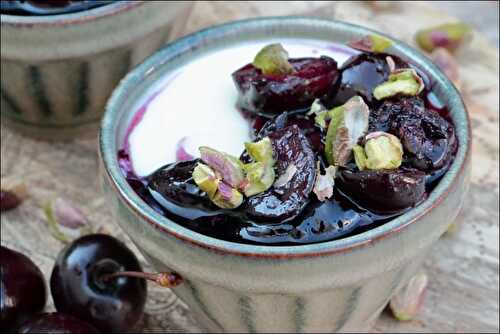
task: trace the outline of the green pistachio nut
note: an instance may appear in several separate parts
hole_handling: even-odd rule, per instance
[[[373,96],[378,100],[380,100],[397,95],[412,96],[418,95],[424,88],[424,84],[422,78],[418,75],[414,69],[403,69],[397,70],[394,73],[390,74],[387,81],[377,86],[373,91]]]
[[[217,191],[215,195],[212,199],[212,202],[219,207],[225,209],[234,209],[240,206],[243,202],[243,195],[239,191],[235,189],[223,182],[219,182]]]
[[[246,172],[246,182],[244,182],[243,193],[248,197],[258,194],[267,190],[273,185],[275,178],[275,173],[273,168],[271,165],[260,162],[253,162],[255,163],[246,164],[244,168]]]
[[[200,189],[207,193],[207,194],[210,199],[214,198],[218,188],[218,185],[220,181],[216,176],[215,172],[208,166],[199,162],[194,169],[192,175],[193,179]]]
[[[325,156],[330,165],[340,166],[344,166],[348,163],[352,156],[352,150],[360,138],[365,134],[368,129],[369,113],[369,109],[361,97],[355,95],[343,105],[335,108],[330,111],[331,119],[327,132],[325,142]]]
[[[420,48],[428,52],[432,52],[435,48],[441,47],[446,48],[448,51],[453,52],[470,39],[471,35],[471,29],[469,25],[459,22],[457,23],[450,23],[441,25],[418,31],[415,37],[415,39]]]
[[[359,145],[355,145],[353,148],[354,158],[355,158],[355,162],[359,170],[363,171],[363,170],[367,169],[367,157],[365,151],[363,147]]]
[[[373,170],[392,169],[396,169],[401,165],[403,156],[403,148],[399,139],[395,136],[391,134],[383,132],[373,132],[366,136],[366,141],[364,149],[366,156],[366,161],[363,161],[362,155],[358,153],[358,157],[356,161],[357,165],[359,163],[358,167],[363,166],[367,169]]]
[[[281,44],[271,44],[266,46],[259,51],[255,57],[253,61],[253,65],[257,68],[261,70],[264,75],[279,75],[292,73],[294,70],[292,66],[288,60],[288,53]]]
[[[213,169],[217,175],[226,183],[235,188],[239,186],[244,179],[244,173],[241,161],[235,157],[208,147],[203,146],[199,148],[201,156],[201,160]]]
[[[265,164],[274,165],[273,152],[271,141],[267,136],[259,141],[255,142],[249,142],[245,143],[245,147],[247,151],[250,156],[254,161],[261,162]]]
[[[380,35],[372,34],[371,35],[367,35],[355,40],[351,41],[348,45],[353,48],[358,50],[367,52],[380,53],[385,52],[386,49],[392,46],[393,42],[385,37]]]

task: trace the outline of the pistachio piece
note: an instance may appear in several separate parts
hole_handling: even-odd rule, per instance
[[[242,189],[245,195],[249,197],[265,191],[270,188],[273,184],[275,177],[275,173],[273,168],[271,165],[265,164],[262,162],[253,162],[255,163],[246,164],[244,167],[246,174],[246,178]]]
[[[223,182],[219,182],[218,185],[217,191],[212,200],[214,204],[221,208],[228,209],[233,209],[238,207],[242,204],[243,200],[243,195],[237,190],[231,187]]]
[[[51,234],[61,242],[68,243],[76,238],[92,232],[91,224],[82,212],[66,199],[58,198],[44,206],[44,211]]]
[[[330,111],[332,119],[328,127],[325,142],[325,154],[329,164],[339,166],[345,166],[351,158],[353,146],[357,144],[358,140],[365,134],[368,128],[369,114],[369,109],[361,97],[355,95],[343,105],[335,108]]]
[[[457,23],[450,23],[441,25],[418,31],[415,37],[415,39],[419,47],[428,52],[431,52],[438,47],[442,47],[451,52],[453,52],[470,39],[471,35],[471,28],[466,24],[459,22]]]
[[[365,151],[363,147],[359,145],[355,145],[353,148],[354,158],[355,158],[355,162],[359,170],[363,171],[363,170],[367,169],[367,157]]]
[[[266,46],[259,51],[255,57],[253,61],[253,65],[257,68],[261,70],[264,75],[275,75],[288,74],[293,72],[294,70],[292,66],[288,60],[288,52],[284,49],[282,45],[278,43],[279,44],[271,44]]]
[[[192,175],[193,179],[200,189],[207,193],[208,197],[212,199],[215,195],[218,188],[218,185],[220,181],[216,176],[215,172],[208,166],[199,162],[193,170]]]
[[[378,100],[380,100],[397,95],[414,96],[418,95],[424,88],[424,84],[422,79],[417,73],[414,69],[407,68],[409,69],[399,69],[390,74],[387,81],[377,86],[373,91],[373,96]]]
[[[215,171],[216,175],[219,174],[221,179],[232,187],[237,188],[244,179],[244,174],[242,166],[243,164],[237,158],[225,153],[216,150],[208,147],[203,146],[199,148],[202,162],[203,161]]]
[[[372,170],[389,170],[398,168],[402,164],[403,150],[401,142],[397,137],[391,134],[383,132],[372,132],[365,137],[365,141],[366,141],[364,149],[358,145],[353,148],[354,151],[355,161],[359,169],[363,170],[367,169]]]
[[[393,44],[393,42],[385,37],[380,35],[373,34],[369,35],[366,35],[358,39],[355,39],[349,42],[347,45],[354,49],[366,52],[379,53],[383,52]]]
[[[323,202],[328,199],[333,195],[333,191],[335,175],[338,168],[334,166],[330,166],[325,169],[325,174],[321,174],[318,170],[317,176],[313,190],[317,197],[319,201]]]
[[[430,55],[430,57],[434,64],[436,64],[450,80],[455,85],[457,89],[461,89],[461,83],[458,63],[451,53],[445,48],[439,47],[434,50]]]
[[[247,151],[250,156],[254,161],[261,162],[265,164],[272,165],[274,164],[272,145],[268,136],[256,142],[249,142],[245,143],[245,147]]]
[[[311,106],[310,110],[307,115],[315,115],[315,123],[321,127],[321,128],[325,128],[326,126],[326,121],[330,119],[330,113],[328,109],[321,103],[319,99],[316,99]]]
[[[428,283],[428,276],[424,273],[419,273],[410,279],[407,285],[403,288],[391,298],[389,306],[395,318],[401,321],[407,321],[412,319],[418,312],[420,310]]]

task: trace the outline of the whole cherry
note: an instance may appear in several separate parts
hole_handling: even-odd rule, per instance
[[[99,334],[99,331],[95,327],[72,316],[60,313],[42,313],[44,314],[37,315],[25,322],[17,331],[20,334],[54,333],[77,334]]]
[[[50,286],[55,306],[58,312],[68,314],[90,323],[103,332],[123,333],[132,330],[134,326],[140,319],[143,313],[147,292],[146,279],[153,281],[165,287],[172,287],[180,282],[180,278],[175,274],[161,273],[157,274],[143,273],[140,263],[132,251],[128,248],[122,242],[111,236],[103,234],[90,234],[77,239],[61,251],[56,261],[50,280]]]
[[[46,302],[47,294],[44,277],[39,268],[26,256],[18,252],[0,245],[0,328],[4,331],[14,330],[20,323],[34,314],[42,310]]]

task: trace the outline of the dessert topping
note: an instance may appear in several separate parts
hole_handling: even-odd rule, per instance
[[[402,164],[403,148],[399,139],[394,135],[384,132],[378,131],[380,132],[372,132],[365,137],[366,142],[364,148],[357,144],[353,149],[356,164],[360,170],[370,169],[368,170],[396,169]]]
[[[352,150],[362,136],[367,132],[369,117],[369,108],[364,102],[362,98],[358,96],[354,96],[343,105],[335,108],[330,111],[331,122],[329,124],[326,136],[325,149],[326,158],[331,165],[341,166],[345,166],[349,161],[352,156]]]
[[[425,88],[424,83],[421,77],[417,73],[414,69],[406,68],[408,69],[400,69],[396,70],[390,74],[387,81],[377,86],[373,91],[373,96],[378,100],[380,100],[397,95],[414,96],[418,95]]]
[[[382,53],[393,44],[392,41],[380,35],[372,34],[370,35],[366,35],[358,39],[355,39],[348,43],[348,46],[357,50],[362,51],[376,53]]]
[[[282,45],[278,43],[279,44],[271,44],[266,46],[259,51],[255,57],[253,61],[253,65],[257,68],[261,70],[264,75],[278,75],[289,74],[293,72],[294,70],[292,66],[288,60],[288,52],[284,49]]]

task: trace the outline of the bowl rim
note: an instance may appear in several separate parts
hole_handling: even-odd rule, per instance
[[[0,14],[1,21],[1,25],[6,27],[23,28],[42,28],[59,27],[71,25],[91,23],[94,21],[122,13],[143,5],[147,3],[146,1],[114,1],[95,8],[69,13],[50,15],[20,15]]]
[[[465,171],[470,158],[471,132],[469,116],[462,99],[456,88],[438,68],[420,52],[400,41],[383,33],[357,25],[336,20],[330,20],[300,16],[281,16],[279,17],[262,17],[233,21],[204,29],[186,36],[162,48],[131,71],[119,84],[108,101],[102,121],[99,136],[99,152],[104,176],[126,206],[142,219],[161,232],[165,233],[181,242],[223,255],[231,255],[256,258],[279,259],[308,258],[346,252],[365,247],[382,240],[402,231],[426,215],[443,201],[453,189],[454,185]],[[395,42],[394,48],[412,60],[424,65],[428,74],[446,90],[450,101],[448,106],[461,120],[462,128],[456,127],[458,137],[459,129],[463,132],[454,161],[439,183],[424,202],[400,216],[382,225],[359,234],[345,238],[317,243],[291,246],[253,245],[226,241],[207,236],[183,227],[156,212],[144,202],[127,183],[117,163],[117,153],[112,144],[115,140],[115,125],[121,113],[120,104],[134,88],[134,83],[152,72],[157,65],[158,67],[193,47],[203,43],[205,38],[222,37],[236,28],[246,30],[257,29],[263,25],[283,25],[285,24],[306,27],[324,25],[333,30],[343,29],[361,35],[375,33],[386,37]]]

